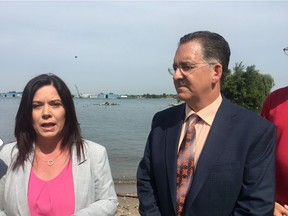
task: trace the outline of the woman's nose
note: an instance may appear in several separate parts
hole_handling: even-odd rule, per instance
[[[48,105],[44,105],[46,106],[43,106],[42,114],[42,118],[45,119],[49,118],[51,115],[50,110]]]

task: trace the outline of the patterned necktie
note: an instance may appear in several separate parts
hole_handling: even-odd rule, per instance
[[[187,192],[190,187],[191,182],[194,171],[194,166],[195,144],[195,140],[196,134],[195,125],[200,119],[195,113],[188,118],[189,125],[186,132],[185,136],[182,142],[178,153],[177,160],[177,173],[176,188],[177,192],[176,203],[176,214],[177,216],[181,216],[184,206],[186,195]]]

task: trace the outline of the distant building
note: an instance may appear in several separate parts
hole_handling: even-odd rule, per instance
[[[112,93],[104,94],[106,93],[99,93],[97,96],[97,98],[102,99],[116,99],[120,97],[120,95]]]
[[[5,93],[0,93],[0,97],[6,97],[4,98],[8,97],[10,98],[11,97],[22,97],[22,92],[18,92],[13,91]]]

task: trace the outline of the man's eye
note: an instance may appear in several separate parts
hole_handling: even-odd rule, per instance
[[[193,67],[189,65],[181,65],[182,70],[185,71],[189,71],[189,70],[193,69]]]

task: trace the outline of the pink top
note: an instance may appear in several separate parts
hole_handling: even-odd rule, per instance
[[[75,206],[75,201],[73,180],[72,171],[72,163],[70,159],[68,163],[64,168],[58,176],[48,181],[45,181],[38,178],[33,171],[31,171],[28,189],[28,199],[31,216],[69,216],[73,215]]]

